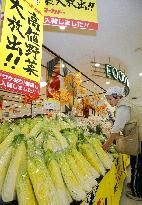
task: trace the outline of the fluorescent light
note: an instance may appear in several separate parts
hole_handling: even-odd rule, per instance
[[[142,73],[139,73],[139,76],[142,76]]]
[[[106,81],[106,84],[109,85],[111,83],[108,81]]]
[[[64,66],[66,65],[62,64],[62,68],[66,67]]]
[[[47,83],[45,82],[40,82],[40,87],[43,88],[41,87],[46,87]]]
[[[101,65],[99,63],[95,63],[95,67],[99,67]]]
[[[60,28],[59,26],[60,30],[65,30],[66,28],[66,26],[60,26]]]

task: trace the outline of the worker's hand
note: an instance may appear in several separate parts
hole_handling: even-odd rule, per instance
[[[109,139],[103,144],[102,148],[106,151],[108,151],[112,143]]]
[[[111,145],[112,145],[115,139],[116,141],[119,137],[120,136],[119,133],[112,133],[105,143],[103,144],[102,148],[106,151],[108,151]]]

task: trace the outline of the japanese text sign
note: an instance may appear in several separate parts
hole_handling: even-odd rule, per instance
[[[44,9],[45,4],[44,1],[36,0],[7,0],[5,8],[5,14],[1,40],[0,53],[1,58],[0,61],[0,89],[7,90],[31,96],[38,96],[40,89],[39,81],[40,83],[41,71],[42,45],[43,37],[43,31]]]
[[[46,0],[45,14],[44,21],[44,25],[61,26],[63,26],[71,28],[75,28],[92,30],[96,30],[98,29],[97,10],[96,4],[96,0]]]

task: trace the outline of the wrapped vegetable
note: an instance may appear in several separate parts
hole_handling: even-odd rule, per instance
[[[18,203],[20,205],[37,205],[37,203],[34,193],[29,177],[27,170],[27,163],[26,156],[24,156],[24,159],[18,174],[16,186],[17,195]]]
[[[62,204],[58,203],[58,199],[57,197],[55,188],[49,174],[47,169],[44,163],[42,158],[38,156],[35,155],[34,157],[29,159],[28,162],[28,172],[32,183],[37,200],[39,205],[60,205]]]
[[[20,129],[17,127],[15,127],[15,128],[6,138],[0,145],[0,158],[2,156],[5,151],[7,151],[8,148],[11,144],[14,138],[14,136],[19,134],[20,133]]]
[[[77,179],[84,190],[84,191],[88,193],[89,192],[91,191],[92,187],[88,180],[86,180],[86,177],[82,169],[80,169],[80,168],[73,157],[69,154],[67,154],[66,157],[66,159],[70,167],[70,168],[75,176],[76,176]]]
[[[62,150],[62,148],[60,144],[59,144],[57,140],[54,136],[49,133],[51,132],[45,134],[47,135],[44,137],[44,140],[43,147],[46,152],[48,149],[54,152],[56,152]]]
[[[4,202],[6,202],[13,201],[16,197],[16,182],[19,169],[26,151],[24,142],[22,142],[21,144],[20,142],[20,146],[19,144],[16,149],[13,157],[10,163],[5,180],[3,185],[2,192],[2,198]]]
[[[58,143],[62,148],[62,149],[66,149],[68,146],[68,144],[66,138],[62,136],[63,135],[59,132],[61,131],[56,130],[56,128],[55,128],[51,130],[53,131],[51,132],[53,132],[56,139],[57,139]]]
[[[31,130],[29,134],[30,137],[36,137],[40,132],[43,126],[43,122],[41,121],[39,121]]]
[[[57,162],[54,158],[53,152],[52,154],[49,150],[47,153],[46,151],[46,163],[50,174],[53,182],[56,189],[57,194],[61,204],[68,205],[70,204],[70,200],[69,202],[68,197],[66,190],[63,180],[61,173],[60,168]]]
[[[108,153],[103,150],[102,145],[98,139],[91,138],[89,139],[88,140],[93,147],[95,151],[102,163],[106,169],[110,169],[112,165],[112,161]]]
[[[81,144],[80,147],[80,149],[82,153],[84,156],[88,161],[100,174],[104,176],[105,174],[105,169],[103,165],[97,155],[93,148],[92,148],[90,144]]]
[[[10,126],[10,122],[5,122],[1,125],[0,130],[0,143],[4,141],[3,140],[8,136],[8,133],[9,135],[12,130]]]
[[[63,134],[63,135],[66,139],[68,143],[71,147],[75,147],[77,143],[78,137],[76,130],[72,129],[74,130],[67,128],[69,129],[65,129],[61,131]]]
[[[96,180],[94,180],[100,176],[100,175],[90,164],[82,154],[75,149],[72,150],[72,155],[76,161],[76,162],[80,168],[84,173],[85,174],[87,179],[85,180],[88,180],[92,185],[93,188],[96,184]]]
[[[60,156],[58,156],[58,160],[60,167],[63,178],[70,193],[70,194],[74,200],[79,201],[83,200],[84,198],[85,200],[86,195],[83,189],[73,173],[70,168],[63,154],[60,154]]]
[[[2,192],[2,188],[5,178],[7,172],[10,162],[12,154],[12,147],[9,147],[7,150],[0,159],[0,195],[0,197],[2,193],[1,192]]]

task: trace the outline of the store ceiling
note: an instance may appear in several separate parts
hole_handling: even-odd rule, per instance
[[[92,70],[90,62],[95,56],[95,60],[104,63],[108,63],[110,58],[110,63],[117,67],[121,67],[122,70],[127,70],[133,95],[139,96],[141,95],[140,91],[142,90],[142,77],[139,77],[139,73],[142,72],[142,11],[142,0],[121,0],[117,1],[111,0],[98,0],[97,2],[99,23],[99,29],[96,33],[92,31],[90,32],[85,31],[81,31],[77,33],[75,29],[71,31],[66,30],[62,31],[58,28],[49,27],[45,28],[44,37],[44,43],[47,47],[51,49],[75,66],[80,70],[89,76],[95,81],[100,84],[105,88],[111,85],[106,86],[104,79],[98,77],[94,77],[91,70]]]

